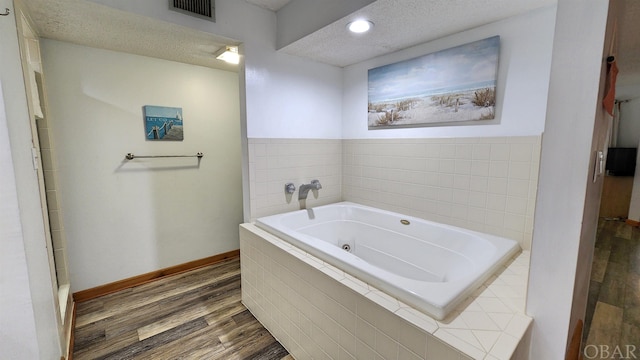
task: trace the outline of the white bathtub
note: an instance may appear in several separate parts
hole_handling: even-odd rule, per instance
[[[424,220],[349,202],[348,201],[256,219],[256,225],[323,260],[411,305],[436,319],[441,320],[462,301],[468,296],[507,260],[521,250],[516,241]]]

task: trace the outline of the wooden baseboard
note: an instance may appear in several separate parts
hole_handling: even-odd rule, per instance
[[[580,353],[581,347],[581,343],[583,326],[583,322],[580,318],[577,323],[572,336],[569,344],[566,355],[565,360],[581,360],[582,358]]]
[[[87,301],[105,295],[129,288],[137,286],[160,279],[164,277],[174,275],[220,262],[227,259],[239,257],[239,249],[228,252],[197,260],[182,264],[136,276],[111,283],[73,293],[73,298],[75,302],[80,302]]]
[[[639,221],[629,220],[631,219],[627,219],[626,218],[625,223],[631,226],[638,227],[640,227],[640,223]]]

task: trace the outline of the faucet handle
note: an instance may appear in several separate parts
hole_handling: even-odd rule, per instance
[[[289,194],[293,194],[295,192],[296,188],[294,184],[292,183],[286,183],[284,189],[285,189],[285,193]]]

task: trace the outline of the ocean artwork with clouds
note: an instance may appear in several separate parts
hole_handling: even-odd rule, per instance
[[[500,44],[500,36],[495,36],[481,40],[380,67],[369,69],[368,74],[368,129],[426,126],[461,124],[476,124],[476,121],[495,119],[496,90]]]

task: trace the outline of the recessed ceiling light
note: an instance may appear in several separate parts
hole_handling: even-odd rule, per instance
[[[374,24],[370,21],[366,20],[357,20],[352,22],[348,23],[347,27],[351,32],[358,33],[363,33],[368,31],[372,28]]]

